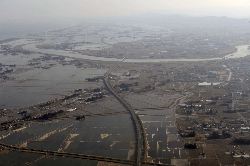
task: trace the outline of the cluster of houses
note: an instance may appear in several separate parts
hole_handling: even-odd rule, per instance
[[[101,89],[97,88],[93,90],[91,96],[86,99],[85,98],[85,102],[90,102],[94,101],[98,99],[100,99],[104,97],[104,95],[101,91]]]
[[[12,121],[2,122],[0,125],[1,125],[0,130],[0,131],[12,129],[10,130],[16,130],[14,129],[22,127],[24,123],[23,122],[22,120],[10,120]]]
[[[0,77],[3,78],[7,75],[6,74],[12,73],[14,70],[13,69],[17,66],[15,64],[11,65],[3,65],[1,62],[0,65]]]
[[[26,50],[20,49],[16,49],[14,51],[11,47],[11,45],[7,44],[3,45],[0,45],[0,53],[3,53],[5,55],[18,55],[20,53],[24,54],[25,55],[31,54],[29,53],[31,52]]]

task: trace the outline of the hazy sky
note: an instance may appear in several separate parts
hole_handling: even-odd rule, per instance
[[[146,12],[166,13],[171,14],[177,14],[195,16],[222,16],[243,18],[244,17],[250,18],[250,0],[0,0],[0,20],[28,19],[45,19],[63,17],[75,17],[94,16],[117,15],[130,15],[135,13]]]

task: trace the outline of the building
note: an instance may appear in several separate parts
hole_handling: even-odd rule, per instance
[[[198,83],[198,86],[206,86],[217,85],[222,84],[218,82],[216,83],[202,82],[203,83]]]
[[[205,159],[206,158],[206,154],[202,152],[202,153],[199,154],[199,158],[201,159]]]

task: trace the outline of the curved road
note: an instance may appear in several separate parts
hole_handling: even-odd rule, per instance
[[[135,154],[136,161],[136,165],[139,166],[142,164],[142,159],[143,161],[146,152],[144,146],[146,139],[144,135],[143,128],[143,126],[141,125],[139,116],[135,114],[135,113],[132,108],[123,98],[118,95],[110,84],[108,80],[108,77],[112,70],[128,56],[129,52],[127,51],[125,56],[122,60],[118,62],[105,73],[104,78],[104,83],[106,87],[115,97],[129,112],[131,116],[135,130],[136,134],[136,142],[137,140],[136,149],[136,156]]]
[[[115,97],[129,112],[131,116],[136,134],[136,138],[137,142],[136,147],[136,156],[135,154],[136,161],[136,165],[139,166],[140,166],[145,159],[146,157],[146,139],[143,126],[138,115],[136,115],[132,108],[123,98],[118,95],[110,84],[108,78],[109,74],[115,69],[117,65],[124,61],[129,54],[130,54],[129,51],[124,48],[118,47],[126,51],[126,54],[120,61],[116,62],[114,66],[113,66],[105,73],[103,81],[104,81],[104,84],[106,87]],[[101,40],[101,42],[107,45],[114,46],[114,45],[107,43],[104,41],[104,37],[102,37]]]

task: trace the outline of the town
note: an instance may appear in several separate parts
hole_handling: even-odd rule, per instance
[[[58,159],[70,162],[79,157],[86,165],[109,164],[117,164],[130,165],[141,163],[147,165],[223,165],[244,165],[250,163],[250,123],[249,108],[250,84],[249,75],[250,51],[248,29],[241,29],[242,33],[234,32],[240,27],[231,27],[223,30],[218,28],[207,29],[198,27],[181,28],[148,25],[127,25],[121,24],[83,23],[73,27],[27,35],[23,37],[0,41],[0,91],[1,95],[0,112],[0,158],[7,162],[11,161],[15,153],[23,155],[23,161],[30,163],[42,163]]]

